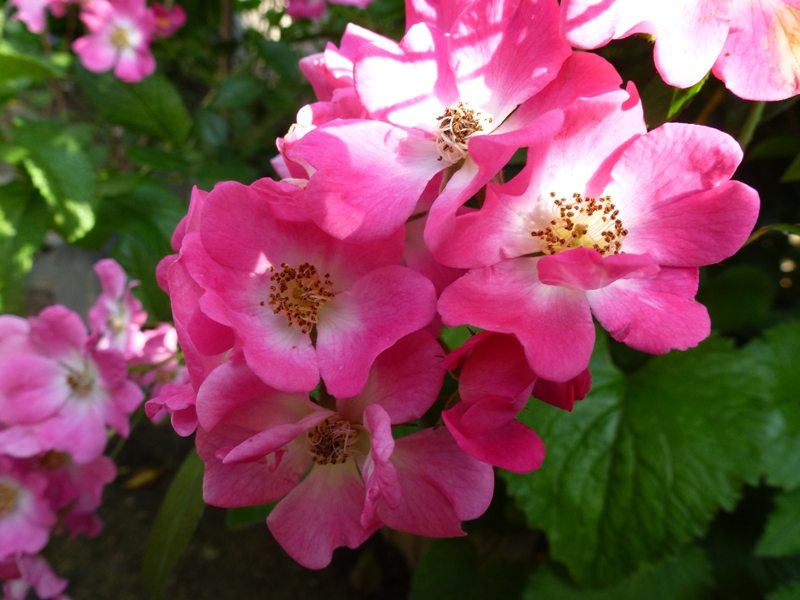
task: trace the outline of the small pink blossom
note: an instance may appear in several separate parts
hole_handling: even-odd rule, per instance
[[[75,40],[71,48],[78,54],[84,67],[93,72],[104,72],[113,68],[115,76],[126,82],[138,82],[154,72],[156,65],[155,60],[150,51],[150,43],[154,27],[154,17],[143,0],[89,0],[82,6],[81,19],[90,33]]]
[[[298,19],[302,18],[309,19],[316,19],[323,16],[327,7],[327,1],[335,4],[355,6],[362,9],[364,9],[375,0],[290,0],[286,8],[286,13],[293,18]]]
[[[157,38],[165,38],[172,35],[186,23],[186,14],[182,6],[175,4],[170,9],[159,3],[154,3],[151,8],[154,26],[153,35]]]
[[[39,34],[45,30],[47,19],[47,9],[56,17],[63,17],[65,14],[64,0],[11,0],[11,4],[17,8],[17,12],[14,18],[23,22],[31,32]]]
[[[34,554],[43,549],[48,542],[51,528],[56,522],[56,517],[46,498],[47,479],[42,475],[25,469],[23,462],[0,454],[0,561],[25,553]]]
[[[32,588],[41,600],[71,600],[62,593],[68,584],[67,580],[57,576],[53,571],[46,559],[40,555],[30,554],[24,554],[0,562],[0,578],[3,582],[3,600],[26,600],[29,592]]]

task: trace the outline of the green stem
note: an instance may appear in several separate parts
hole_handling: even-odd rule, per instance
[[[751,141],[755,131],[761,119],[766,103],[763,101],[753,103],[745,121],[742,127],[738,141],[742,149],[745,150]]]

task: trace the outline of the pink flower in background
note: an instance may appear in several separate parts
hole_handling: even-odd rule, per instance
[[[458,376],[460,402],[441,414],[446,425],[463,451],[484,462],[519,473],[525,473],[538,469],[545,457],[545,446],[534,431],[516,420],[516,416],[526,405],[532,393],[540,395],[542,400],[568,410],[588,393],[591,383],[591,375],[587,369],[568,384],[560,385],[540,379],[529,367],[522,346],[513,336],[488,332],[483,332],[474,336],[463,345],[447,356],[444,367],[450,370],[460,368]]]
[[[93,72],[104,72],[113,68],[115,76],[126,82],[138,82],[154,72],[156,64],[149,47],[154,27],[154,16],[143,0],[89,0],[82,6],[81,19],[89,31],[89,34],[75,40],[71,48],[78,54],[84,67]]]
[[[198,430],[198,451],[205,462],[204,499],[211,504],[223,506],[245,506],[281,500],[267,519],[269,528],[286,551],[301,564],[310,568],[323,568],[330,562],[333,550],[339,546],[357,547],[383,524],[399,530],[432,537],[464,535],[459,522],[478,517],[488,507],[493,485],[492,468],[463,454],[445,428],[423,430],[394,441],[391,427],[420,418],[435,400],[443,379],[441,348],[430,335],[420,330],[402,339],[377,357],[363,391],[353,398],[326,399],[321,403],[330,408],[311,403],[306,395],[282,393],[262,383],[241,360],[233,359],[210,375],[198,397],[198,413],[202,428]]]
[[[286,8],[286,13],[293,18],[298,19],[302,18],[309,19],[315,19],[323,16],[327,7],[327,1],[336,4],[354,6],[363,9],[370,5],[375,0],[290,0]]]
[[[153,35],[157,38],[166,38],[173,34],[185,24],[186,20],[186,14],[184,10],[181,6],[176,4],[171,8],[167,8],[163,5],[159,3],[154,3],[151,8],[153,16]]]
[[[47,19],[47,9],[56,17],[63,17],[65,14],[64,0],[11,0],[11,4],[17,8],[14,18],[23,22],[32,33],[41,33],[45,30]]]
[[[50,529],[56,522],[56,517],[45,496],[47,480],[43,475],[31,472],[24,468],[24,463],[10,457],[0,455],[0,561],[25,553],[37,553],[45,547],[49,539]]]
[[[67,580],[59,577],[55,574],[46,559],[40,555],[28,554],[23,554],[0,562],[0,581],[4,581],[2,589],[4,600],[25,600],[28,596],[29,591],[33,589],[39,598],[45,600],[69,600],[69,597],[62,593],[68,584]]]
[[[756,221],[759,205],[757,192],[742,183],[728,180],[743,157],[736,140],[715,129],[686,124],[667,124],[646,134],[638,97],[620,91],[569,110],[563,128],[556,137],[529,149],[527,166],[519,176],[504,186],[490,186],[482,210],[458,217],[449,256],[459,258],[459,266],[477,267],[443,291],[438,305],[445,325],[469,324],[493,331],[515,334],[524,347],[531,369],[545,379],[564,382],[577,376],[588,366],[595,335],[592,315],[617,339],[636,349],[656,354],[695,346],[711,332],[707,309],[695,301],[699,266],[716,263],[733,254],[743,244]]]
[[[635,33],[648,33],[656,36],[654,55],[657,69],[668,84],[683,88],[692,86],[711,70],[736,95],[749,100],[782,100],[800,93],[800,0],[741,1],[725,0],[685,0],[666,2],[659,0],[563,0],[562,5],[562,27],[568,41],[578,48],[599,48],[613,39],[623,38]]]
[[[142,305],[133,295],[131,290],[138,282],[127,283],[126,274],[120,265],[112,259],[104,259],[94,264],[94,269],[98,276],[102,287],[102,292],[88,314],[90,326],[93,334],[99,335],[96,347],[102,350],[110,348],[121,352],[126,359],[130,359],[142,353],[146,338],[141,329],[147,318],[147,313],[143,310]]]

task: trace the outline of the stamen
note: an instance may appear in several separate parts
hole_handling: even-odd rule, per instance
[[[123,332],[125,328],[125,321],[122,317],[117,315],[107,318],[106,325],[111,332],[115,334],[119,334]]]
[[[358,440],[360,435],[358,430],[353,427],[350,422],[343,419],[338,415],[332,415],[307,433],[307,451],[312,457],[315,464],[322,465],[344,463],[350,455],[349,450]]]
[[[123,27],[117,26],[112,29],[109,35],[109,39],[112,44],[118,49],[124,49],[130,47],[130,42],[127,31]]]
[[[315,266],[303,262],[297,269],[290,267],[287,263],[282,263],[280,271],[276,271],[274,267],[270,267],[271,274],[270,279],[272,283],[268,300],[259,303],[263,306],[267,306],[276,314],[283,314],[287,319],[289,327],[294,327],[304,334],[309,333],[317,322],[318,312],[321,306],[333,298],[334,294],[328,290],[333,286],[328,273],[321,278]]]
[[[81,398],[88,396],[91,393],[94,381],[87,373],[71,370],[67,376],[67,383],[73,391],[74,396]]]
[[[0,481],[0,516],[12,512],[17,506],[19,495],[18,489],[16,485],[7,479],[6,481]]]
[[[68,454],[51,450],[39,457],[38,462],[44,468],[50,470],[54,470],[63,466],[69,462],[69,456]]]
[[[556,197],[556,192],[550,192],[549,196],[554,199],[553,203],[552,218],[546,227],[531,232],[532,237],[539,238],[542,245],[542,252],[546,254],[555,254],[565,250],[581,247],[593,248],[605,256],[621,253],[622,242],[628,233],[619,217],[619,211],[614,205],[610,196],[584,198],[580,193],[574,193],[570,199]]]
[[[467,103],[460,101],[445,109],[445,113],[438,117],[436,146],[439,154],[438,160],[446,160],[454,165],[468,155],[468,141],[470,137],[485,131],[484,127],[493,122],[493,117],[481,109],[469,107]]]

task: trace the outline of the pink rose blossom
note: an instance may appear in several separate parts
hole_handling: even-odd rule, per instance
[[[800,22],[800,0],[780,0],[735,2],[731,0],[684,0],[668,2],[657,0],[563,0],[562,5],[562,27],[568,41],[578,48],[597,48],[609,42],[636,33],[648,33],[656,36],[654,55],[656,66],[664,81],[673,86],[684,88],[694,85],[711,70],[736,95],[749,100],[782,100],[800,93],[800,40],[797,33]]]
[[[56,517],[45,496],[47,480],[43,475],[29,471],[23,467],[24,463],[6,456],[0,455],[0,561],[22,553],[37,553],[45,547],[49,539],[50,529],[56,522]]]
[[[515,334],[525,349],[531,369],[546,379],[564,382],[579,375],[588,366],[595,335],[592,315],[617,339],[639,350],[656,354],[695,346],[711,332],[707,309],[695,301],[699,266],[716,263],[733,254],[744,243],[756,220],[759,205],[757,192],[739,182],[729,180],[743,156],[737,142],[716,129],[684,124],[667,124],[647,134],[635,90],[630,95],[618,91],[569,109],[562,131],[551,141],[545,140],[529,149],[528,163],[520,175],[504,186],[490,186],[482,210],[456,218],[455,234],[446,255],[459,267],[476,267],[442,293],[439,306],[445,325],[469,324],[493,331]]]
[[[38,34],[44,32],[47,21],[47,9],[56,17],[63,17],[65,14],[64,0],[11,0],[11,4],[17,8],[17,12],[13,18],[23,22],[31,32]]]
[[[113,68],[115,76],[126,82],[138,82],[154,72],[156,64],[149,47],[154,28],[153,15],[143,0],[89,0],[82,6],[81,19],[90,33],[75,40],[71,48],[78,54],[84,67],[93,72],[104,72]]]
[[[67,580],[57,576],[53,571],[46,559],[39,555],[24,554],[0,562],[0,578],[3,582],[3,600],[26,600],[29,592],[32,588],[41,600],[71,600],[62,593],[68,584]]]
[[[198,397],[198,451],[205,462],[204,499],[219,506],[244,506],[281,500],[267,519],[269,528],[287,552],[305,567],[322,568],[330,562],[333,550],[340,546],[357,547],[383,524],[396,529],[430,537],[464,535],[459,522],[479,516],[488,506],[493,484],[492,468],[463,454],[445,428],[423,430],[394,441],[391,427],[420,418],[435,400],[443,378],[441,348],[429,334],[420,331],[407,336],[377,356],[363,391],[353,398],[321,399],[323,406],[310,402],[306,395],[282,393],[264,384],[235,356],[208,377]]]
[[[151,8],[153,16],[153,35],[157,38],[165,38],[172,35],[186,23],[186,14],[182,6],[175,4],[170,9],[159,3],[154,3]]]

